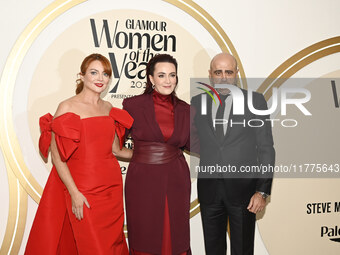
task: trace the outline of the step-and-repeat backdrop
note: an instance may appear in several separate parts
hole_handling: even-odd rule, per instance
[[[72,0],[40,1],[4,1],[0,10],[2,39],[0,53],[1,78],[0,91],[0,197],[1,201],[0,220],[0,254],[23,254],[29,233],[43,189],[51,168],[51,161],[45,162],[38,150],[39,129],[38,118],[48,112],[53,115],[59,103],[74,94],[80,64],[84,57],[95,52],[105,55],[112,63],[113,73],[111,84],[103,97],[119,109],[124,98],[142,93],[145,86],[145,66],[149,59],[157,53],[167,53],[173,55],[179,63],[177,96],[190,103],[190,88],[191,78],[207,78],[210,60],[216,54],[223,51],[233,54],[239,63],[240,86],[263,93],[271,106],[271,113],[276,156],[275,178],[266,210],[257,216],[255,244],[255,252],[262,255],[311,254],[340,254],[340,155],[340,141],[339,137],[340,121],[339,95],[340,87],[340,29],[339,2],[331,0],[319,1],[256,1],[150,0],[146,1]],[[203,237],[199,206],[196,189],[196,179],[192,177],[191,216],[191,243],[193,254],[204,254]],[[121,168],[124,179],[128,164],[122,161]]]

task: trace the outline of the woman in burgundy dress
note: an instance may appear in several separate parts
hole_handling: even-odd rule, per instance
[[[76,95],[60,103],[55,115],[47,114],[40,118],[41,136],[38,144],[42,153],[46,158],[51,144],[53,167],[45,187],[30,234],[26,248],[25,254],[30,255],[50,255],[60,254],[71,255],[97,254],[128,255],[128,250],[123,231],[124,221],[122,177],[119,164],[113,153],[119,156],[130,158],[132,153],[122,146],[125,128],[130,128],[133,121],[130,115],[126,111],[112,107],[111,103],[101,100],[100,95],[107,87],[112,73],[110,61],[100,54],[92,54],[85,58],[82,64]]]
[[[191,254],[190,246],[189,218],[191,185],[189,168],[181,150],[189,147],[190,135],[190,106],[176,96],[175,91],[178,82],[177,73],[177,62],[173,57],[167,54],[160,54],[152,58],[149,62],[146,69],[147,83],[144,94],[123,100],[123,108],[135,119],[130,131],[134,144],[134,152],[128,169],[125,186],[126,209],[130,254],[141,255],[153,254],[174,255]]]

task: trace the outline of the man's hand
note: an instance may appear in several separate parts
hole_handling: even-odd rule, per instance
[[[255,214],[262,211],[265,208],[266,204],[266,199],[262,197],[262,195],[260,193],[256,192],[251,198],[248,206],[247,209],[251,212]]]

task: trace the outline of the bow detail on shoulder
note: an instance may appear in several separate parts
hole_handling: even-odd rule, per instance
[[[47,158],[48,154],[48,151],[50,146],[52,133],[52,129],[51,125],[52,125],[53,116],[49,113],[46,114],[39,118],[39,124],[41,131],[41,135],[39,141],[39,148],[44,157]]]

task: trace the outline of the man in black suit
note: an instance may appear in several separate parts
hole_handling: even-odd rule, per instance
[[[244,113],[240,115],[233,114],[234,96],[228,88],[216,89],[222,99],[222,105],[216,106],[210,96],[206,96],[206,114],[202,114],[202,94],[192,98],[192,105],[195,109],[196,113],[194,120],[200,145],[200,167],[202,171],[198,173],[198,196],[200,203],[206,254],[211,255],[226,255],[226,233],[229,218],[231,249],[231,255],[254,254],[254,238],[256,214],[264,209],[266,205],[266,198],[271,192],[272,174],[261,175],[261,173],[247,172],[241,172],[252,167],[267,166],[273,166],[275,161],[275,153],[269,116],[254,115],[248,108],[247,99],[249,95],[246,90],[240,89],[244,99]],[[237,84],[237,75],[238,71],[236,59],[232,55],[225,53],[220,53],[213,58],[210,65],[209,76],[212,85],[219,84]],[[267,110],[267,104],[262,94],[253,92],[252,96],[254,108],[258,110]],[[225,171],[211,173],[206,171],[210,166],[224,168]]]

